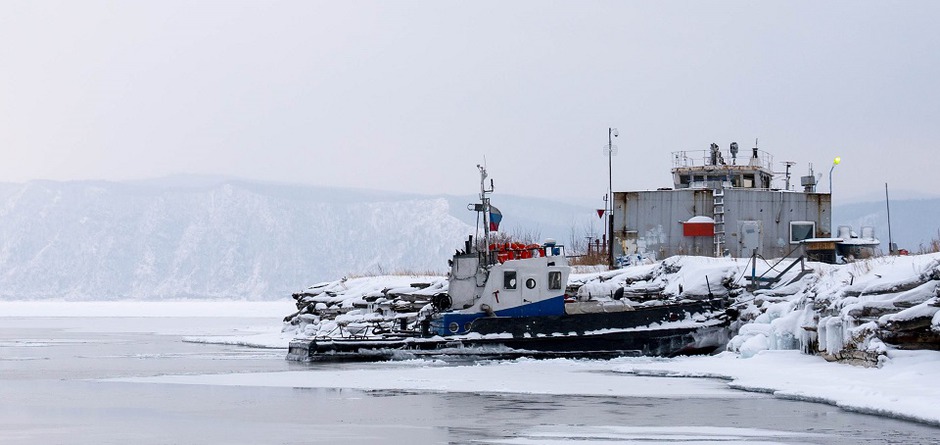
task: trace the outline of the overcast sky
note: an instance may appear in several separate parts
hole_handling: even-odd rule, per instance
[[[586,205],[601,205],[607,186],[607,128],[619,127],[619,154],[613,160],[615,191],[670,186],[671,151],[706,149],[713,141],[725,148],[732,140],[749,150],[755,139],[779,161],[797,161],[796,173],[804,174],[810,161],[826,179],[834,155],[844,160],[833,173],[837,202],[866,193],[882,193],[886,181],[896,190],[937,189],[940,102],[940,2],[597,2],[303,1],[299,2],[233,1],[0,1],[0,181],[151,178],[180,173],[224,175],[255,179],[424,193],[470,194],[477,190],[476,164],[486,159],[498,192],[529,196],[581,198]]]

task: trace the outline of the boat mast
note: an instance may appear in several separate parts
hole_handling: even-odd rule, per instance
[[[490,206],[489,199],[486,194],[492,193],[493,189],[492,178],[490,181],[490,188],[486,189],[485,181],[488,176],[485,167],[478,164],[477,166],[480,172],[481,181],[480,194],[481,207],[483,215],[484,243],[484,247],[486,254],[486,262],[488,265],[490,260],[489,239],[489,233]]]

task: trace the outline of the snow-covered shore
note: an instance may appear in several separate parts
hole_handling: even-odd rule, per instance
[[[646,363],[630,363],[614,367],[616,371],[644,376],[717,378],[727,380],[730,388],[771,394],[780,398],[825,403],[851,411],[885,416],[940,426],[940,406],[936,402],[940,397],[940,388],[933,384],[940,375],[940,351],[890,351],[884,365],[879,368],[864,367],[828,362],[823,358],[792,351],[761,351],[746,359],[737,354],[727,352],[717,356],[705,357],[690,357]]]

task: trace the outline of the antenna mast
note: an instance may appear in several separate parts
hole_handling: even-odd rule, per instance
[[[480,208],[483,214],[484,246],[488,263],[490,256],[489,246],[490,221],[490,201],[486,194],[493,192],[493,183],[491,178],[490,182],[490,186],[487,190],[485,181],[488,175],[485,166],[477,165],[480,172],[480,179],[481,183],[480,188]]]

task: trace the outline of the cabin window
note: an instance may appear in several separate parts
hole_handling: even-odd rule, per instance
[[[504,289],[517,289],[517,278],[516,271],[504,271]]]
[[[561,271],[552,271],[548,273],[548,285],[549,289],[554,290],[561,289]]]
[[[790,223],[790,244],[797,244],[806,239],[815,238],[815,222],[809,221],[794,221]]]
[[[529,289],[533,289],[536,287],[537,283],[535,279],[533,278],[528,278],[525,283],[527,288]]]

